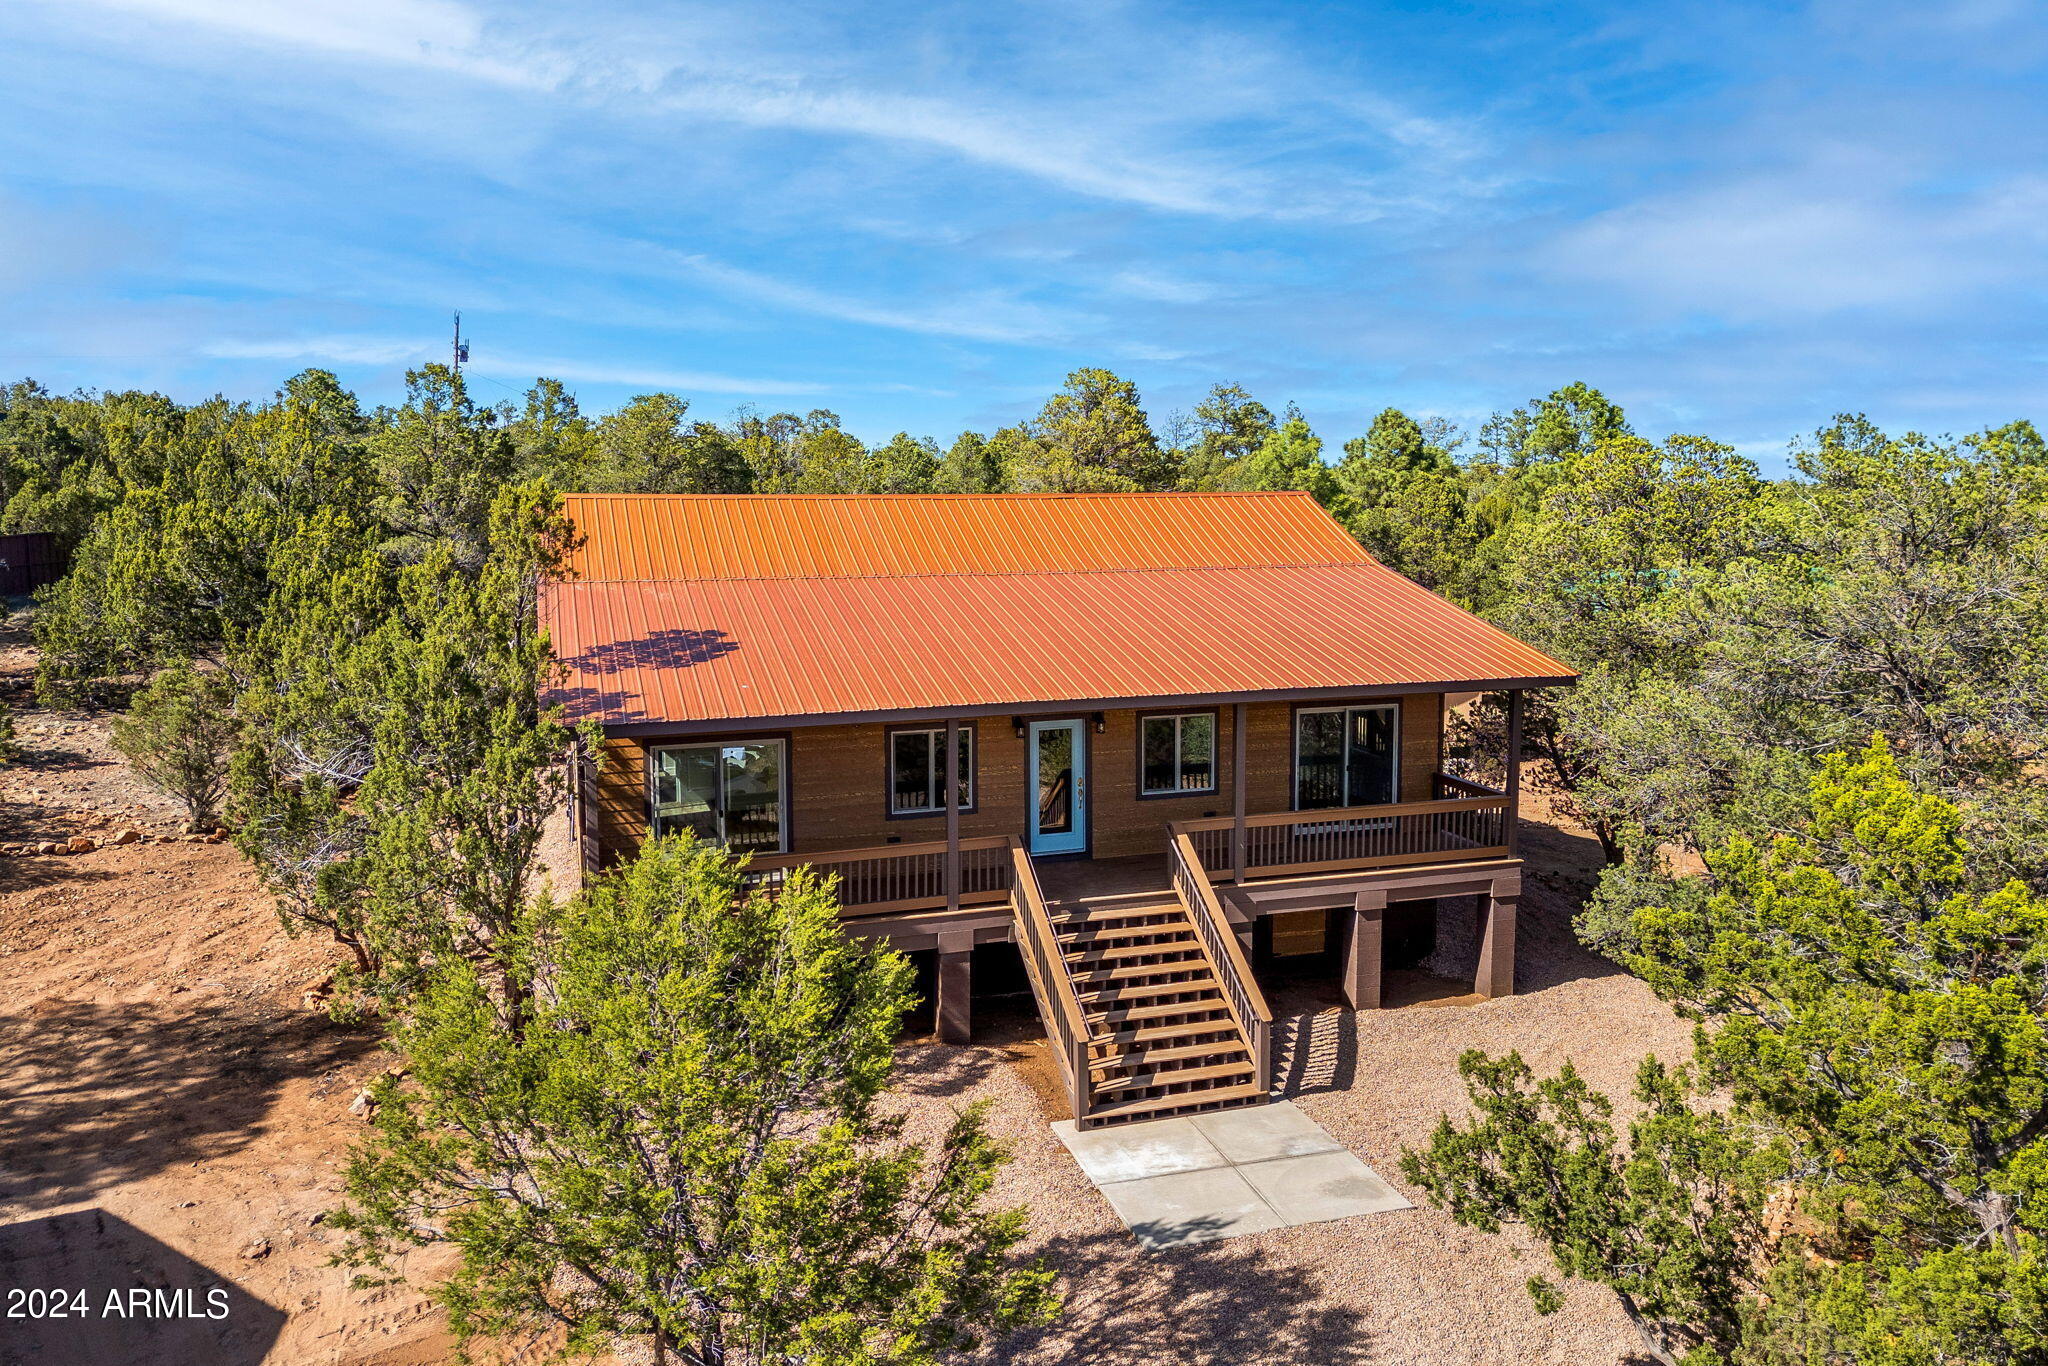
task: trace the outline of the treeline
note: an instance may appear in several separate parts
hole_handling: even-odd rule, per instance
[[[1698,850],[1736,829],[1769,828],[1818,758],[1887,735],[1912,778],[1976,802],[1998,802],[2041,753],[2040,595],[2030,591],[2040,548],[2044,440],[2028,421],[2009,422],[1956,440],[1893,434],[1844,416],[1794,446],[1792,475],[1769,480],[1737,452],[1702,435],[1646,441],[1600,391],[1575,382],[1467,431],[1386,408],[1364,433],[1330,447],[1291,406],[1278,415],[1238,386],[1218,384],[1192,412],[1151,421],[1133,384],[1103,369],[1077,369],[1031,420],[987,434],[963,431],[947,445],[903,432],[871,448],[824,411],[694,419],[683,399],[652,393],[593,418],[558,381],[538,380],[519,405],[475,403],[458,375],[434,365],[410,374],[404,403],[368,411],[327,372],[305,371],[266,403],[179,403],[148,393],[56,397],[25,381],[0,392],[0,529],[53,531],[75,549],[75,570],[37,616],[46,688],[89,688],[187,657],[220,664],[227,643],[258,628],[277,578],[274,550],[290,529],[325,509],[390,567],[443,554],[465,573],[483,564],[490,507],[501,490],[817,493],[1288,489],[1309,491],[1379,559],[1583,669],[1581,687],[1542,701],[1530,719],[1539,777],[1596,833],[1615,864],[1672,844]]]

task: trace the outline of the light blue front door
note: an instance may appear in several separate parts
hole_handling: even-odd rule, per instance
[[[1028,845],[1033,855],[1083,851],[1087,847],[1086,794],[1086,748],[1082,721],[1076,720],[1030,722],[1028,733],[1028,789],[1033,798]]]

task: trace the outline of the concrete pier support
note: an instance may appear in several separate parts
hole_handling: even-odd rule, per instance
[[[954,1044],[970,1042],[972,1033],[971,1007],[973,935],[964,936],[942,935],[938,948],[937,999],[936,1015],[938,1035],[941,1041]]]
[[[1478,994],[1489,998],[1513,995],[1515,990],[1515,966],[1517,899],[1512,895],[1503,896],[1497,891],[1487,898],[1474,990]]]
[[[1382,1004],[1382,987],[1384,956],[1384,919],[1388,898],[1384,891],[1365,891],[1357,894],[1343,938],[1342,992],[1347,1005],[1353,1010],[1379,1009]]]

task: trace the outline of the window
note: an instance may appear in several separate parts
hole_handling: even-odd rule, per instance
[[[1305,709],[1297,713],[1295,769],[1295,807],[1302,810],[1392,803],[1398,790],[1397,712],[1393,704],[1368,707]]]
[[[784,742],[778,739],[658,747],[648,752],[654,834],[660,835],[690,832],[701,840],[744,852],[775,853],[784,852]]]
[[[1212,712],[1141,716],[1140,773],[1141,795],[1169,795],[1216,791],[1216,715]]]
[[[943,752],[947,727],[894,730],[889,737],[890,816],[926,815],[944,811],[945,801]],[[964,812],[974,807],[973,776],[973,726],[961,726],[955,767],[959,808]]]

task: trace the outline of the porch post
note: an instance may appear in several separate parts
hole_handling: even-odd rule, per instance
[[[601,856],[601,839],[596,788],[598,764],[580,734],[572,743],[570,760],[573,779],[571,813],[579,848],[578,888],[598,870]]]
[[[973,934],[971,930],[940,935],[938,942],[938,967],[936,1012],[938,1036],[942,1042],[960,1044],[971,1040],[971,975]]]
[[[1517,852],[1519,828],[1519,801],[1523,732],[1523,691],[1519,689],[1509,690],[1508,700],[1506,774],[1506,797],[1504,844],[1511,857]]]
[[[944,776],[946,799],[945,810],[947,847],[944,872],[948,912],[957,912],[961,905],[961,857],[960,852],[958,775],[956,767],[961,734],[959,721],[955,720],[948,723],[941,771]]]
[[[1243,883],[1246,846],[1245,832],[1246,802],[1247,704],[1240,702],[1233,706],[1233,752],[1232,763],[1233,785],[1232,872],[1232,883]]]
[[[1384,890],[1358,892],[1350,917],[1349,930],[1345,937],[1342,990],[1347,1005],[1354,1011],[1380,1008],[1382,1003],[1383,949],[1383,920],[1389,896]]]
[[[1496,880],[1486,900],[1479,958],[1474,987],[1476,993],[1489,998],[1514,995],[1515,991],[1516,924],[1519,878]]]

